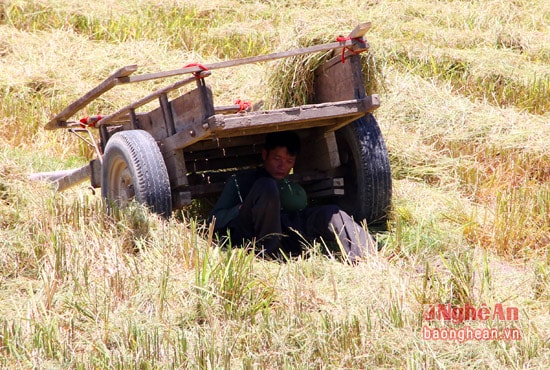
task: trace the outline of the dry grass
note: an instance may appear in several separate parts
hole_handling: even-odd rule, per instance
[[[0,366],[7,368],[378,368],[549,368],[550,224],[548,83],[550,74],[549,5],[547,1],[487,1],[481,2],[410,0],[396,2],[264,1],[97,1],[90,4],[72,0],[6,1],[0,4],[0,200]],[[394,181],[394,203],[388,232],[377,236],[384,247],[380,256],[354,268],[322,253],[320,245],[311,246],[313,258],[282,264],[257,260],[239,250],[221,250],[210,237],[207,224],[181,214],[166,223],[134,206],[112,217],[105,216],[101,199],[84,185],[63,193],[55,193],[46,185],[27,181],[28,173],[81,166],[93,152],[65,132],[44,132],[42,126],[56,113],[121,66],[138,63],[140,73],[172,69],[191,62],[205,63],[302,46],[316,39],[328,42],[363,21],[372,21],[374,27],[366,36],[372,47],[364,62],[378,72],[370,88],[381,95],[382,105],[376,114],[390,152]],[[425,341],[421,336],[423,303],[498,304],[519,307],[522,341]],[[265,88],[273,71],[280,84],[293,86],[274,62],[216,71],[208,80],[221,106],[240,99],[286,105]],[[158,81],[117,89],[90,105],[81,115],[109,112],[157,88]],[[290,63],[288,76],[307,70]]]

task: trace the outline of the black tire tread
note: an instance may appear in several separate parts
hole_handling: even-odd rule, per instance
[[[171,215],[172,211],[172,205],[170,184],[167,169],[163,157],[157,144],[153,137],[148,132],[141,130],[130,130],[116,133],[109,140],[106,146],[102,174],[102,193],[105,198],[108,198],[109,190],[107,187],[112,157],[120,156],[124,159],[132,174],[136,201],[149,207],[154,212],[167,217]]]
[[[379,126],[372,114],[368,114],[346,126],[337,132],[337,139],[340,143],[345,142],[349,147],[355,163],[356,189],[356,200],[352,208],[346,210],[357,219],[365,219],[369,225],[382,224],[386,222],[390,208],[392,193],[391,169],[387,149]],[[347,193],[347,197],[353,196]]]

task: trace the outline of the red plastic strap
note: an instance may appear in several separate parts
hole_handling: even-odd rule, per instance
[[[339,35],[336,39],[336,41],[341,42],[343,42],[351,40],[357,40],[362,41],[362,37],[355,38],[340,36]],[[342,50],[341,59],[342,63],[345,63],[345,51],[348,50],[354,54],[358,54],[361,52],[357,52],[352,49],[349,47],[344,47]]]
[[[95,124],[103,118],[101,115],[93,115],[95,116],[90,116],[81,118],[79,121],[82,128],[91,127],[95,127]]]
[[[186,65],[182,68],[197,67],[198,67],[203,71],[208,71],[208,68],[203,65],[199,63],[190,63]],[[193,75],[197,78],[204,78],[204,77],[200,75],[200,72],[193,72]]]
[[[243,112],[251,108],[251,102],[247,101],[242,101],[241,99],[237,99],[234,104],[239,105],[239,109],[238,113]]]

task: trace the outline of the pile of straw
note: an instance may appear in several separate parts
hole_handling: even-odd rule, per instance
[[[277,62],[268,78],[269,99],[267,103],[269,109],[273,109],[301,105],[311,104],[314,100],[315,69],[333,57],[339,57],[339,50],[330,50],[325,52],[301,55],[293,57],[285,58]],[[370,51],[361,54],[362,69],[365,83],[365,87],[367,94],[376,93],[379,89],[384,87],[383,75],[380,67],[376,62],[375,55]],[[303,37],[299,39],[297,45],[293,45],[293,48],[303,48],[335,41],[330,39],[330,35],[324,35],[324,37],[311,37],[307,38]]]

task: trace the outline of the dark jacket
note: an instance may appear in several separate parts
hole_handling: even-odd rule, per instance
[[[256,180],[263,177],[272,177],[262,166],[257,169],[238,173],[231,176],[226,183],[220,197],[215,205],[209,219],[216,218],[215,230],[219,230],[225,228],[230,222],[238,216],[240,207],[249,193]],[[285,179],[277,181],[279,188],[279,193],[281,200],[281,211],[286,212],[291,212],[304,209],[307,205],[307,195],[305,191],[299,184],[292,182],[285,178]]]
[[[262,177],[272,177],[262,166],[254,170],[246,171],[234,174],[228,179],[221,194],[212,211],[210,217],[211,221],[214,216],[215,218],[215,230],[219,230],[224,228],[228,225],[230,221],[237,217],[239,213],[239,209],[256,180]]]

